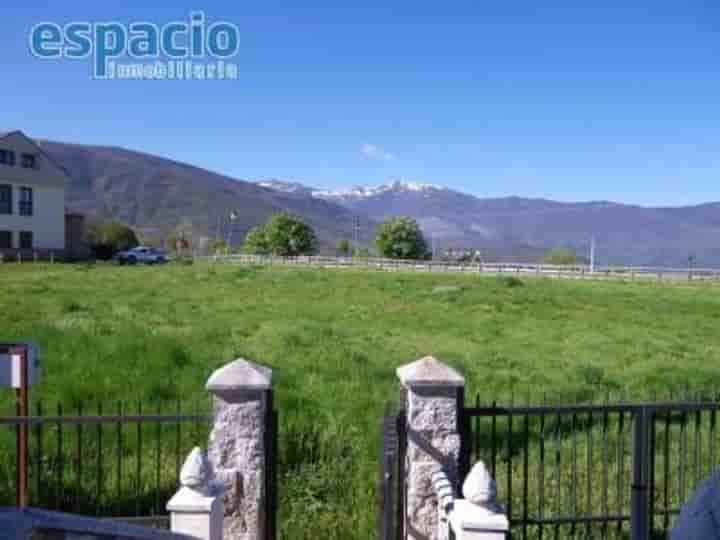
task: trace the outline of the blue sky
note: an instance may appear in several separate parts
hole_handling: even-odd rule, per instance
[[[12,2],[4,6],[0,29],[3,74],[1,127],[21,128],[32,136],[72,142],[122,146],[178,159],[242,179],[283,178],[328,188],[380,182],[396,177],[444,185],[481,196],[519,195],[569,200],[607,199],[646,205],[679,205],[719,200],[720,138],[720,4],[712,0],[663,1],[475,1],[249,2],[142,2]],[[90,61],[34,59],[26,43],[30,27],[40,21],[153,21],[160,24],[183,19],[202,8],[212,20],[229,20],[240,27],[239,81],[93,81]]]

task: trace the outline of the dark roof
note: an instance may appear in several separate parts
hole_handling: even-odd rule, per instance
[[[54,159],[53,157],[46,152],[38,142],[24,134],[21,130],[6,130],[0,129],[0,140],[12,134],[18,133],[26,139],[32,144],[36,147],[41,154],[64,174],[69,178],[71,177],[68,170]]]

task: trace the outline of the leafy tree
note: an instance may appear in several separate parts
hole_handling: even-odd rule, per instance
[[[289,213],[279,213],[272,216],[270,220],[263,226],[252,229],[248,234],[245,241],[244,250],[249,253],[260,254],[271,254],[283,256],[292,256],[314,254],[317,248],[317,237],[312,227],[306,223],[299,217]]]
[[[317,238],[315,232],[312,227],[303,221],[300,217],[287,213],[280,213],[272,216],[270,220],[265,226],[265,233],[271,252],[276,255],[287,256],[307,255],[315,253],[317,246]]]
[[[543,258],[543,262],[547,264],[558,265],[574,265],[578,264],[578,257],[574,250],[564,247],[556,247],[546,253]]]
[[[382,256],[390,258],[407,259],[427,259],[430,255],[426,241],[418,224],[415,220],[409,217],[396,217],[386,221],[379,227],[376,239],[376,243],[378,250]]]
[[[243,247],[243,251],[250,254],[265,255],[271,253],[265,232],[265,226],[255,227],[250,230],[247,235]]]
[[[212,253],[216,254],[225,253],[229,252],[227,244],[224,240],[220,239],[216,239],[211,242],[210,247]]]
[[[343,256],[347,256],[351,254],[352,250],[351,244],[349,240],[344,238],[338,241],[337,247],[337,251]]]
[[[133,248],[139,245],[137,236],[133,229],[126,225],[117,221],[108,220],[110,221],[99,221],[89,225],[87,234],[88,242],[96,258],[101,259],[111,259],[117,252]]]

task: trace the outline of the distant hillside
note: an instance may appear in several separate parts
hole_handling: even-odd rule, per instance
[[[720,202],[688,207],[666,208],[648,208],[601,201],[596,202],[564,203],[548,200],[513,197],[490,199],[483,199],[438,186],[397,181],[377,187],[359,187],[338,191],[321,190],[283,183],[284,192],[295,192],[333,202],[378,221],[397,215],[408,215],[417,219],[428,237],[434,237],[437,247],[479,247],[493,258],[536,258],[543,250],[556,245],[570,246],[587,256],[592,236],[596,236],[597,260],[599,264],[688,265],[688,255],[694,255],[697,265],[720,265]]]
[[[326,248],[334,247],[339,237],[352,238],[354,212],[333,202],[290,192],[281,192],[211,172],[200,168],[147,154],[118,148],[79,145],[45,141],[40,141],[41,146],[69,172],[72,182],[68,192],[68,205],[71,210],[82,212],[89,216],[111,217],[123,221],[149,235],[164,236],[183,220],[189,220],[197,234],[212,238],[216,233],[219,225],[224,237],[228,230],[227,217],[233,209],[238,215],[232,235],[234,245],[241,242],[250,228],[264,222],[272,214],[279,211],[290,211],[302,215],[315,227],[322,245]],[[376,224],[365,221],[361,241],[368,242]]]
[[[690,254],[700,266],[720,266],[720,203],[710,203],[691,207],[649,208],[606,202],[561,203],[555,201],[514,197],[483,199],[438,186],[417,183],[397,182],[375,187],[359,187],[341,191],[322,190],[295,182],[268,180],[258,183],[239,180],[164,158],[119,148],[79,145],[45,141],[40,145],[68,170],[73,180],[68,192],[68,208],[93,216],[110,217],[124,221],[147,235],[163,237],[184,219],[192,222],[196,234],[212,239],[219,231],[224,238],[227,233],[227,217],[232,210],[238,213],[232,236],[234,244],[240,244],[249,229],[263,222],[274,212],[290,211],[304,216],[315,228],[325,250],[331,252],[339,238],[353,238],[354,219],[360,218],[359,236],[362,244],[371,244],[378,222],[391,216],[408,215],[418,219],[430,242],[434,242],[438,251],[451,247],[480,248],[490,260],[536,260],[549,247],[566,244],[587,256],[591,237],[595,236],[599,264],[686,265]]]

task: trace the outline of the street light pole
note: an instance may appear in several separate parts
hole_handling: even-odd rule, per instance
[[[359,216],[355,216],[354,219],[354,227],[353,225],[354,231],[354,255],[357,256],[359,252],[359,238],[360,224],[360,220]]]
[[[231,211],[229,216],[230,224],[227,241],[227,247],[228,253],[230,253],[231,247],[232,236],[234,228],[234,223],[238,217],[238,213],[235,210]]]

